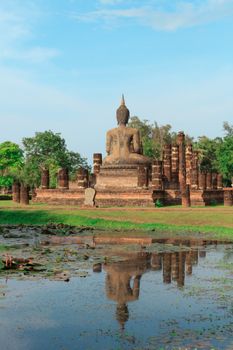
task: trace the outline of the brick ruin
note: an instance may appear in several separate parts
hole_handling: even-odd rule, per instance
[[[164,146],[162,160],[152,160],[142,155],[140,136],[138,130],[128,127],[129,112],[123,99],[121,105],[117,111],[118,127],[108,131],[106,146],[107,155],[104,159],[101,153],[94,153],[93,158],[93,173],[89,174],[87,170],[80,168],[77,173],[76,181],[69,181],[69,175],[67,169],[59,169],[56,189],[49,189],[49,172],[46,168],[42,170],[41,181],[41,187],[37,189],[34,201],[61,204],[84,205],[85,188],[91,187],[96,190],[95,206],[140,206],[181,205],[186,208],[193,204],[203,206],[215,204],[233,205],[233,192],[231,188],[223,190],[222,178],[221,174],[201,172],[198,154],[191,144],[186,143],[184,133],[179,131],[175,145],[168,144]]]

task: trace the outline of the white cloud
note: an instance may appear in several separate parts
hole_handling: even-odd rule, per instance
[[[108,24],[112,22],[120,21],[126,19],[134,21],[145,26],[149,26],[156,30],[173,31],[185,27],[191,27],[215,21],[222,20],[223,18],[233,16],[233,0],[205,0],[201,2],[179,1],[174,3],[173,9],[169,9],[166,5],[166,0],[163,4],[155,1],[153,5],[151,1],[144,2],[144,6],[139,6],[109,9],[104,7],[104,5],[112,3],[116,4],[116,1],[106,0],[101,0],[103,7],[97,10],[81,14],[72,15],[73,17],[79,20],[91,22],[97,22],[102,21]]]

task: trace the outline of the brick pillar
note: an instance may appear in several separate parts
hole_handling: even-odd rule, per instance
[[[205,190],[206,188],[206,173],[204,172],[200,172],[199,175],[199,189],[201,190]]]
[[[101,165],[102,165],[102,154],[100,153],[94,153],[93,156],[93,172],[95,175],[99,174]]]
[[[193,153],[192,146],[191,144],[190,144],[186,146],[186,155],[185,153],[186,159],[186,184],[191,185],[192,168]]]
[[[216,190],[217,188],[217,173],[212,173],[212,189]]]
[[[69,178],[68,169],[64,168],[61,168],[58,172],[58,188],[64,189],[68,189],[69,187]]]
[[[17,181],[16,180],[13,184],[12,189],[13,199],[12,197],[13,201],[14,202],[19,203],[20,201],[20,183]]]
[[[148,179],[149,181],[148,174],[148,168],[144,166],[139,166],[138,169],[138,187],[142,187],[147,188],[148,186]]]
[[[29,190],[30,190],[28,186],[27,186],[22,183],[21,182],[20,189],[20,203],[24,205],[29,205]]]
[[[179,183],[179,146],[177,145],[173,145],[172,148],[172,160],[171,158],[172,164],[172,171],[171,177],[172,175],[172,181],[173,185],[178,185]]]
[[[193,151],[192,161],[192,165],[191,182],[191,189],[196,190],[198,189],[198,180],[199,168],[198,151]]]
[[[172,168],[171,159],[171,146],[172,145],[168,144],[164,146],[163,153],[163,171],[165,183],[165,186],[168,187],[171,182],[171,166]]]
[[[49,170],[47,169],[42,169],[41,174],[41,188],[44,189],[49,189]]]
[[[156,190],[161,190],[163,189],[162,174],[162,161],[156,160],[154,160],[152,166],[152,188]]]
[[[224,206],[232,206],[233,204],[233,190],[229,189],[224,189]]]
[[[221,174],[217,174],[217,189],[222,189],[223,187],[223,178]]]
[[[185,136],[183,132],[178,132],[177,142],[179,146],[179,178],[180,188],[181,194],[182,206],[187,207],[191,206],[190,205],[190,192],[189,185],[186,184],[186,168],[185,149]]]
[[[79,188],[83,188],[84,189],[88,187],[88,170],[83,168],[80,168],[77,173],[77,185]]]
[[[209,171],[206,175],[206,189],[211,190],[212,188],[212,173],[210,172]]]

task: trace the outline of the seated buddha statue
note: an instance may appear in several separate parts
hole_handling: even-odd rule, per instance
[[[118,127],[112,129],[107,132],[106,149],[107,155],[103,162],[103,166],[120,165],[143,165],[147,166],[151,164],[151,160],[141,154],[141,146],[139,130],[134,128],[127,127],[130,115],[129,111],[125,104],[124,96],[122,96],[121,106],[117,109],[116,115],[118,124]]]

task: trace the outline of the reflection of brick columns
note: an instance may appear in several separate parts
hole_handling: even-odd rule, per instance
[[[152,188],[156,190],[161,190],[163,189],[162,174],[162,161],[156,160],[154,160],[152,166]]]
[[[88,187],[88,170],[83,168],[80,168],[77,173],[77,185],[79,188],[83,188],[84,189]]]
[[[206,173],[202,172],[200,172],[199,175],[199,189],[201,190],[205,190],[206,188]]]
[[[163,172],[165,181],[165,185],[167,188],[171,181],[171,146],[172,145],[168,144],[164,146],[163,153]]]
[[[198,250],[197,249],[193,249],[191,252],[191,260],[193,265],[197,265],[198,263]]]
[[[185,136],[183,132],[180,132],[178,133],[177,142],[179,146],[179,179],[181,195],[182,202],[182,206],[187,207],[191,206],[190,205],[190,194],[189,185],[186,184],[186,169],[185,150]]]
[[[68,189],[69,187],[69,178],[68,169],[66,168],[61,168],[58,172],[58,188],[64,189]]]
[[[212,173],[212,189],[216,190],[217,188],[217,173]]]
[[[189,275],[193,274],[192,273],[192,257],[191,252],[192,251],[186,253],[186,273]]]
[[[20,189],[20,203],[24,205],[28,205],[29,203],[29,190],[30,190],[28,186],[27,186],[22,183],[21,182]]]
[[[186,146],[186,155],[185,153],[186,159],[186,183],[189,185],[191,185],[192,167],[192,160],[193,156],[192,145],[190,144]]]
[[[49,170],[47,169],[42,169],[41,174],[41,188],[44,189],[49,189]]]
[[[173,281],[177,281],[179,273],[179,263],[178,265],[179,259],[177,251],[176,253],[172,253],[171,260],[171,269],[172,279]]]
[[[210,172],[209,171],[206,175],[206,188],[207,190],[211,190],[212,188],[212,173]]]
[[[96,153],[94,154],[93,155],[93,172],[95,175],[99,174],[101,165],[102,165],[102,154],[100,153]]]
[[[138,187],[144,187],[144,188],[148,187],[148,168],[144,166],[139,166],[138,169]]]
[[[179,182],[179,146],[177,145],[173,145],[172,148],[172,175],[171,173],[172,179],[172,183],[174,184],[178,184]]]
[[[218,189],[222,189],[223,187],[223,178],[221,174],[217,174],[217,187]]]
[[[206,256],[206,251],[204,250],[200,250],[199,253],[199,257],[201,258],[205,258]]]
[[[171,253],[164,253],[163,256],[163,282],[165,283],[169,283],[167,284],[171,283]]]
[[[13,202],[19,203],[20,201],[20,183],[17,181],[16,180],[13,184],[12,188],[12,192],[13,198],[12,196]]]
[[[224,189],[224,206],[232,206],[233,204],[233,190],[229,189]]]
[[[198,151],[194,151],[193,153],[192,160],[192,164],[191,181],[191,189],[195,190],[198,189],[198,181],[199,165],[198,155]]]
[[[161,270],[162,268],[162,262],[161,255],[157,253],[152,253],[151,260],[151,268],[154,270]]]
[[[178,287],[182,287],[184,286],[185,276],[185,252],[179,252],[179,274],[177,282]]]

